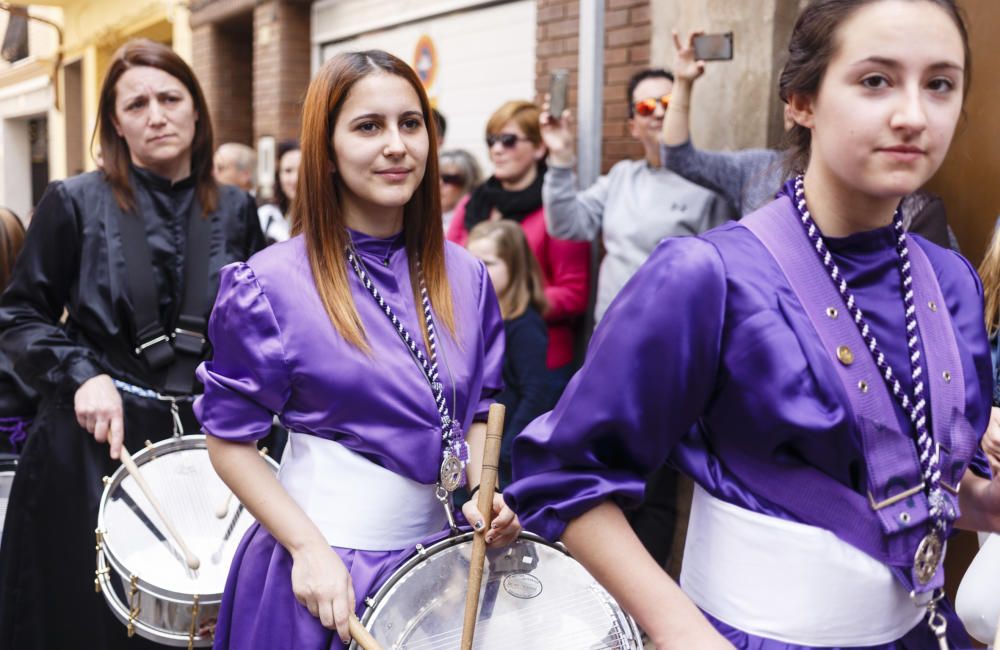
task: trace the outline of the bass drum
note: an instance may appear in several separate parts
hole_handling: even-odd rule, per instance
[[[592,576],[563,549],[527,532],[509,546],[487,552],[480,598],[480,607],[473,647],[478,650],[521,648],[612,650],[638,649],[642,647],[637,626]],[[426,548],[418,545],[416,554],[397,570],[369,602],[361,621],[386,650],[435,650],[460,646],[473,536],[472,532],[445,539]],[[351,650],[359,648],[352,642]]]
[[[12,454],[0,453],[0,539],[2,535],[11,489],[18,460],[18,456]]]

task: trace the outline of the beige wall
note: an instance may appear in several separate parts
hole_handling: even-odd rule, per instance
[[[994,221],[1000,213],[1000,113],[1000,68],[994,39],[996,29],[1000,24],[1000,4],[995,0],[965,0],[963,4],[969,24],[973,58],[971,90],[965,105],[967,120],[962,122],[944,166],[928,186],[943,196],[950,224],[958,237],[963,253],[975,264],[979,264],[992,233]]]
[[[672,67],[674,49],[670,30],[676,30],[683,36],[691,29],[701,29],[707,32],[734,31],[734,57],[732,61],[709,63],[705,73],[695,86],[691,128],[693,141],[707,149],[729,149],[776,146],[782,134],[780,101],[777,96],[777,81],[791,29],[803,0],[755,0],[752,12],[747,4],[730,0],[703,0],[696,3],[683,0],[659,0],[652,3],[652,24],[651,50],[653,65]]]

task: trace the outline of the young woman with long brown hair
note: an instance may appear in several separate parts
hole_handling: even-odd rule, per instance
[[[736,648],[779,650],[853,647],[886,650],[969,648],[971,644],[943,593],[945,544],[953,528],[1000,531],[1000,480],[992,479],[979,443],[989,417],[989,353],[981,312],[981,288],[970,264],[955,253],[904,232],[898,203],[932,177],[944,159],[962,111],[970,67],[967,30],[953,0],[813,0],[796,21],[779,87],[792,119],[798,177],[786,184],[778,199],[752,214],[699,236],[665,240],[615,300],[592,339],[586,362],[552,412],[534,421],[514,442],[515,483],[504,493],[531,531],[561,540],[635,617],[659,650]],[[679,586],[653,562],[629,528],[621,509],[639,501],[645,474],[669,459],[696,482]]]
[[[124,44],[112,58],[100,94],[96,134],[103,156],[102,169],[50,184],[37,207],[11,282],[0,300],[0,347],[41,400],[14,482],[0,557],[0,647],[24,649],[143,647],[150,644],[139,638],[130,639],[94,586],[94,533],[102,487],[101,477],[113,473],[122,444],[135,451],[146,441],[167,438],[175,427],[170,404],[154,396],[171,394],[187,431],[198,431],[191,407],[195,368],[208,347],[195,331],[204,330],[222,266],[246,258],[264,245],[252,200],[234,188],[217,186],[212,177],[212,126],[205,98],[190,67],[168,46],[142,39]],[[179,330],[192,333],[185,351],[173,345]]]
[[[436,144],[429,103],[417,76],[405,63],[383,51],[339,54],[324,65],[310,85],[304,105],[301,166],[292,215],[297,235],[226,271],[210,325],[215,355],[198,370],[206,392],[196,405],[217,471],[260,523],[250,529],[237,552],[226,588],[216,636],[216,648],[281,650],[338,649],[348,640],[348,617],[421,542],[447,528],[439,490],[478,484],[488,405],[501,386],[502,320],[485,268],[460,247],[444,243],[438,191]],[[266,434],[275,413],[290,433],[278,480],[259,457],[253,443]],[[520,525],[498,494],[493,505],[498,518],[485,539],[496,546],[514,540]],[[482,519],[471,500],[462,507],[467,519],[481,527]]]

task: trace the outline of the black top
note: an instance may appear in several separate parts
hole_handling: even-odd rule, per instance
[[[542,316],[530,306],[522,315],[504,322],[506,342],[502,375],[505,389],[497,396],[497,401],[506,407],[506,411],[501,454],[504,466],[501,473],[509,477],[510,465],[510,451],[514,438],[534,419],[554,406],[559,394],[549,377],[549,372],[546,365],[546,352],[548,345],[547,329]]]
[[[38,205],[10,284],[0,299],[0,350],[9,356],[22,379],[42,394],[58,393],[71,395],[86,380],[103,372],[141,386],[156,386],[159,378],[134,351],[135,324],[126,281],[121,237],[111,190],[102,172],[91,172],[49,185]],[[135,211],[144,221],[151,253],[160,314],[165,330],[170,332],[181,303],[188,214],[194,202],[195,186],[191,178],[176,183],[133,167]],[[264,245],[253,201],[247,194],[231,186],[219,186],[218,208],[211,216],[211,241],[205,317],[214,301],[221,266],[246,259]]]

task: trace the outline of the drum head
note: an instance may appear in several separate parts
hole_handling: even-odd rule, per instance
[[[109,561],[126,581],[134,574],[145,590],[163,597],[190,601],[190,595],[195,593],[207,598],[221,595],[236,548],[253,519],[234,498],[230,499],[226,515],[220,519],[215,512],[227,502],[230,492],[211,466],[203,436],[188,436],[158,443],[134,455],[134,459],[147,483],[177,530],[200,561],[200,568],[195,571],[188,569],[179,550],[160,517],[132,476],[122,466],[113,476],[105,489],[98,521]]]
[[[525,534],[508,548],[488,551],[480,599],[480,609],[473,647],[480,650],[517,648],[620,649],[640,647],[636,627],[601,586],[575,561],[559,549],[530,534]],[[460,643],[472,544],[471,533],[439,542],[407,562],[380,590],[362,621],[383,647],[404,650],[427,650],[458,647]]]

